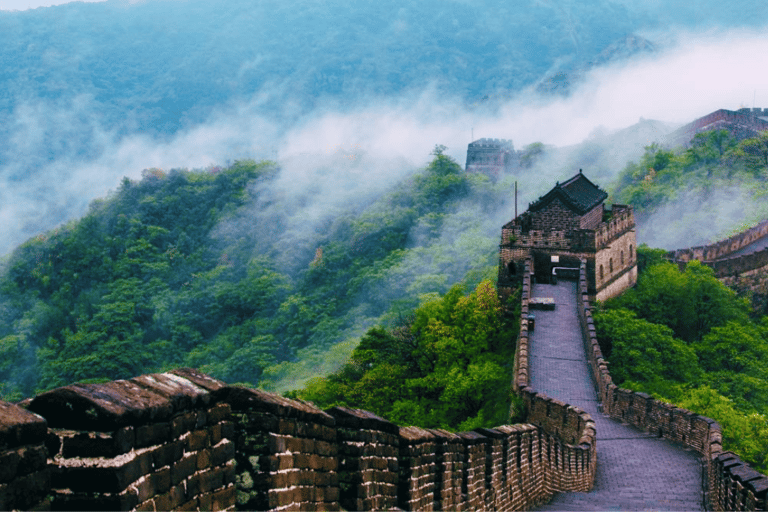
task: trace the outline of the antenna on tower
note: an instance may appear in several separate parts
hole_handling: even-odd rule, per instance
[[[518,214],[517,202],[518,194],[518,183],[519,182],[515,181],[515,217],[513,218],[517,218]]]

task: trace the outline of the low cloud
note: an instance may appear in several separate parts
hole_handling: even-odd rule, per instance
[[[17,109],[14,133],[6,161],[0,162],[2,253],[6,253],[29,237],[85,213],[89,202],[115,189],[123,176],[137,179],[144,168],[199,168],[245,158],[278,160],[283,170],[277,184],[285,194],[310,197],[304,210],[296,213],[311,221],[355,198],[375,196],[428,162],[435,144],[448,145],[447,153],[463,165],[468,144],[473,138],[490,137],[512,139],[517,149],[538,141],[564,147],[637,123],[640,117],[682,124],[720,108],[736,109],[742,106],[768,106],[768,91],[764,69],[754,58],[768,52],[768,41],[758,32],[722,32],[703,35],[681,34],[660,53],[590,71],[568,98],[540,96],[525,90],[506,102],[471,107],[433,87],[396,98],[369,97],[299,118],[263,116],[261,106],[272,97],[264,90],[247,103],[220,108],[208,121],[179,133],[169,140],[159,141],[140,134],[128,136],[101,128],[97,105],[88,97],[79,98],[76,104],[59,106],[29,100]],[[577,162],[557,161],[548,168],[521,175],[521,204],[552,186],[552,180],[563,179],[578,171]],[[627,141],[629,151],[608,147],[602,149],[618,174],[629,158],[638,158],[646,141]],[[80,137],[89,149],[86,157],[78,150],[67,151],[67,144]],[[54,161],[39,158],[51,146],[60,148]]]

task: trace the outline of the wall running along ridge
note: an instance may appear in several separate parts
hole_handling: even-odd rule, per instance
[[[310,403],[293,400],[259,390],[230,386],[189,368],[100,384],[75,384],[47,392],[17,405],[0,403],[0,509],[61,510],[372,510],[398,507],[405,510],[434,510],[529,509],[550,499],[554,492],[590,489],[595,468],[594,425],[588,415],[526,388],[520,391],[530,413],[530,423],[457,433],[414,427],[400,427],[369,412],[340,407],[322,411]]]
[[[603,357],[596,335],[591,305],[587,292],[586,267],[581,264],[579,288],[581,296],[579,313],[585,347],[604,413],[623,422],[631,424],[642,430],[694,449],[702,455],[707,485],[705,500],[708,508],[716,510],[768,510],[768,478],[751,468],[733,453],[722,450],[722,434],[720,425],[711,419],[654,399],[649,394],[619,388],[612,382],[607,363]]]
[[[689,261],[696,260],[713,269],[717,278],[724,284],[735,290],[740,294],[752,294],[752,306],[757,310],[768,311],[768,248],[748,254],[737,256],[730,256],[735,252],[763,238],[768,236],[768,219],[755,226],[729,238],[706,246],[700,246],[668,252],[666,258],[683,270]]]

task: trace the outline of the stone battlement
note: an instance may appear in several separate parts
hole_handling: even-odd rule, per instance
[[[699,246],[671,251],[667,254],[667,259],[676,263],[686,263],[694,259],[698,260],[705,264],[729,257],[733,253],[743,248],[768,235],[768,219],[755,226],[728,238],[705,246]]]
[[[587,355],[604,413],[623,422],[631,424],[643,431],[665,438],[690,448],[701,454],[705,471],[707,507],[716,510],[765,510],[768,505],[768,477],[754,470],[732,453],[722,451],[722,434],[720,425],[711,419],[657,400],[647,394],[620,388],[614,384],[597,340],[591,305],[587,291],[586,267],[581,265],[579,288],[582,299],[578,309]]]
[[[600,223],[594,234],[595,244],[598,249],[604,249],[608,247],[612,241],[630,231],[635,230],[635,222],[632,208],[625,205],[614,204],[607,220]]]
[[[295,509],[330,510],[372,510],[376,509],[429,510],[529,509],[548,500],[554,492],[589,489],[594,473],[594,429],[589,430],[589,417],[526,389],[522,393],[531,413],[531,423],[456,433],[415,427],[400,427],[367,411],[336,407],[323,411],[312,404],[253,389],[229,386],[189,368],[100,384],[75,384],[44,393],[24,403],[29,410],[0,401],[0,509],[63,510],[272,510]]]

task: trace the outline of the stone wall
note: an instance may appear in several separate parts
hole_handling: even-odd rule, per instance
[[[399,427],[369,412],[340,407],[322,411],[311,404],[252,389],[232,387],[188,368],[100,384],[75,384],[44,393],[24,403],[29,410],[10,404],[0,404],[0,454],[4,463],[0,468],[0,504],[4,509],[101,510],[372,510],[398,507],[405,510],[431,510],[528,509],[546,501],[557,491],[588,490],[594,477],[594,436],[587,417],[530,389],[520,390],[531,413],[531,423],[456,433],[415,427]]]
[[[760,119],[761,111],[757,110],[753,112],[746,109],[735,111],[720,109],[694,121],[684,126],[667,136],[667,145],[683,145],[688,146],[696,134],[706,131],[720,129],[727,129],[733,136],[739,140],[755,136],[768,128],[768,122]]]
[[[47,452],[44,444],[47,434],[47,423],[43,418],[16,405],[0,401],[0,510],[48,510],[51,504],[48,495],[50,491],[50,470],[46,464]]]
[[[706,477],[707,488],[706,497],[708,506],[716,510],[766,510],[768,505],[768,478],[752,469],[731,452],[722,452],[722,434],[720,425],[711,419],[657,400],[644,393],[619,388],[612,382],[607,362],[603,356],[597,339],[590,300],[587,292],[586,269],[581,267],[579,289],[582,298],[579,308],[579,315],[587,354],[604,413],[623,422],[631,424],[642,430],[670,440],[695,450],[701,454]]]
[[[43,393],[30,401],[27,407],[47,420],[47,466],[51,473],[50,484],[51,508],[55,510],[163,510],[230,509],[234,507],[235,491],[234,443],[231,438],[230,408],[227,404],[214,402],[209,389],[222,385],[200,374],[182,371],[141,376],[127,381],[116,381],[103,384],[75,384]]]
[[[729,257],[732,253],[739,250],[768,235],[768,219],[753,227],[724,240],[703,246],[699,246],[671,251],[667,255],[668,260],[682,264],[695,259],[708,264],[717,260]]]

